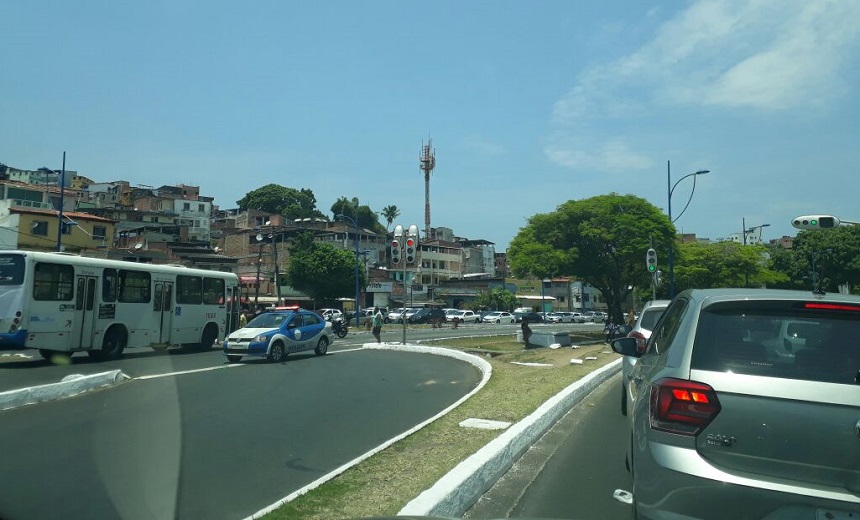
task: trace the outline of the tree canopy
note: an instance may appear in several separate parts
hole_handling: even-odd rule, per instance
[[[385,229],[379,222],[378,215],[369,206],[360,204],[358,198],[347,199],[349,198],[342,196],[335,201],[330,209],[334,218],[342,214],[354,220],[360,228],[371,230],[375,232],[385,234]]]
[[[257,210],[272,214],[279,214],[288,219],[321,217],[325,216],[316,208],[316,199],[311,189],[303,189],[299,190],[275,184],[269,184],[247,193],[242,199],[237,201],[240,210]]]
[[[511,312],[516,304],[516,296],[505,288],[499,287],[495,287],[484,293],[479,294],[471,305],[472,310],[479,310],[483,309],[504,311]]]
[[[341,250],[330,245],[315,241],[311,232],[303,232],[293,239],[290,249],[290,260],[285,274],[288,282],[292,287],[309,295],[315,300],[333,300],[340,297],[355,297],[355,273],[356,259],[353,251]],[[365,269],[359,268],[359,286],[363,289],[367,284]]]
[[[676,292],[691,288],[744,287],[748,284],[752,287],[770,286],[787,281],[788,276],[771,268],[771,259],[766,247],[759,245],[742,245],[736,242],[727,242],[706,243],[694,242],[681,244],[674,265]],[[668,297],[667,272],[663,271],[664,284],[659,290],[664,297]]]
[[[640,197],[612,193],[581,200],[571,200],[561,205],[552,213],[534,215],[511,242],[509,253],[512,270],[519,276],[529,274],[542,278],[547,276],[566,275],[574,276],[600,290],[606,300],[611,316],[617,320],[623,320],[622,303],[631,290],[627,287],[650,284],[650,277],[645,267],[645,253],[650,246],[665,254],[672,247],[675,230],[668,218],[659,209]]]
[[[770,252],[774,269],[786,274],[786,279],[777,284],[776,287],[797,289],[812,290],[815,279],[817,279],[817,288],[829,292],[838,292],[839,285],[846,284],[854,291],[860,286],[860,226],[841,226],[833,229],[823,230],[801,230],[793,240],[791,248],[771,247]]]

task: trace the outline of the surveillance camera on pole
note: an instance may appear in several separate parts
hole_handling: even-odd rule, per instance
[[[792,221],[792,226],[798,229],[807,230],[813,230],[826,229],[838,227],[844,222],[832,215],[805,215],[796,217]]]

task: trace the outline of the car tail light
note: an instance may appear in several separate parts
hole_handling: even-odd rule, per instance
[[[721,406],[713,388],[706,384],[690,381],[665,378],[652,383],[650,397],[650,425],[652,429],[683,435],[696,436],[714,419],[721,410]]]
[[[638,331],[631,331],[628,335],[628,337],[636,339],[637,351],[640,354],[644,353],[646,349],[647,343],[648,338]]]

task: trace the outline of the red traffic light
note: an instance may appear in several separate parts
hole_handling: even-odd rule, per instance
[[[399,248],[400,246],[399,241],[397,240],[393,240],[391,243],[391,247],[394,248]]]
[[[409,247],[414,247],[415,243],[414,239],[412,238],[407,238],[406,242],[406,246]]]

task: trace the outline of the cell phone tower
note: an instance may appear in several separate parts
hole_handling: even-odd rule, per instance
[[[435,168],[435,151],[432,147],[432,139],[429,139],[427,143],[422,145],[421,153],[419,157],[420,164],[419,169],[424,174],[425,186],[425,240],[432,239],[431,234],[430,201],[430,178],[432,173]]]

